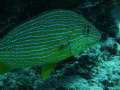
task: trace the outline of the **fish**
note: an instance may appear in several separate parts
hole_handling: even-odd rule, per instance
[[[19,25],[2,38],[0,40],[0,75],[18,68],[29,67],[37,66],[42,65],[41,76],[44,81],[51,73],[53,71],[56,64],[57,63],[70,57],[78,54],[89,48],[98,42],[99,42],[101,36],[98,30],[86,19],[81,15],[75,12],[70,10],[60,9],[56,9],[54,10],[46,11],[34,17],[20,25]]]

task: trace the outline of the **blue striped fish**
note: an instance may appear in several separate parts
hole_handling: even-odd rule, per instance
[[[10,71],[17,68],[28,67],[43,65],[41,75],[42,75],[42,79],[46,79],[53,70],[55,66],[55,64],[62,60],[66,59],[69,57],[73,56],[82,52],[93,45],[99,41],[100,37],[99,31],[89,22],[82,16],[72,11],[59,9],[57,10],[53,10],[45,12],[30,20],[22,24],[15,28],[9,33],[0,40],[0,74]]]

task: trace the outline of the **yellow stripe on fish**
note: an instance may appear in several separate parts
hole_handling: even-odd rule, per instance
[[[45,79],[47,78],[54,68],[55,64],[60,61],[72,56],[76,55],[90,47],[99,41],[100,37],[100,35],[98,31],[93,25],[80,15],[72,11],[59,9],[57,10],[53,10],[45,12],[17,27],[5,36],[0,40],[0,72],[1,74],[12,70],[16,68],[29,67],[34,66],[43,65],[42,70],[42,78]]]

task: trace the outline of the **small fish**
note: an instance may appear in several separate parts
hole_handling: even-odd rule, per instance
[[[15,28],[0,40],[0,74],[2,74],[17,68],[28,67],[43,65],[41,75],[42,75],[42,79],[46,79],[53,70],[55,66],[56,63],[63,60],[80,53],[89,48],[99,41],[100,37],[99,31],[89,22],[82,16],[72,11],[68,10],[56,9],[58,10],[53,10],[45,12],[30,20],[20,25]]]

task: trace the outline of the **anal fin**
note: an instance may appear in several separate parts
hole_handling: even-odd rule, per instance
[[[6,64],[2,62],[0,62],[0,74],[3,74],[12,70],[14,70]]]

